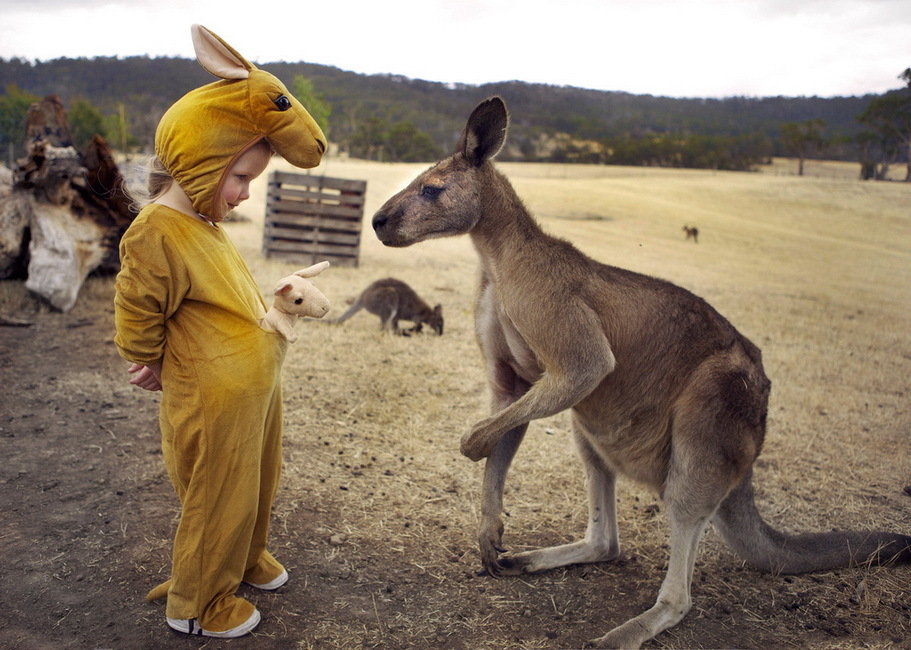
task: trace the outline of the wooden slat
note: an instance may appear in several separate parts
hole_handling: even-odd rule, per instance
[[[299,244],[289,245],[279,245],[283,242],[272,242],[267,249],[270,255],[281,253],[289,254],[314,255],[349,256],[357,256],[358,251],[357,248],[348,246],[337,246],[329,244],[312,244],[303,249]]]
[[[304,247],[296,242],[279,242],[268,242],[268,246],[264,248],[271,254],[280,253],[292,254],[297,253],[304,255],[320,254],[329,255],[356,256],[358,252],[357,247],[347,246],[343,246],[326,243],[311,243]]]
[[[357,221],[341,220],[333,220],[329,221],[319,217],[283,214],[281,215],[276,215],[266,220],[263,228],[276,227],[280,227],[297,228],[301,230],[326,230],[335,232],[356,233],[361,233],[361,223]]]
[[[350,245],[357,246],[360,241],[360,233],[344,233],[321,230],[316,231],[311,230],[284,228],[280,228],[273,226],[269,226],[264,233],[264,237],[268,240],[281,240],[303,242],[311,242],[316,241]]]
[[[362,216],[362,209],[336,205],[330,205],[315,203],[307,203],[296,201],[272,201],[267,204],[269,214],[276,213],[302,214],[305,215],[320,215],[330,217],[338,217],[354,219],[360,221]]]
[[[365,202],[365,196],[361,194],[345,194],[318,192],[290,189],[277,187],[269,190],[267,194],[267,200],[274,200],[307,203],[322,203],[338,205],[343,205],[362,208]]]
[[[284,186],[293,186],[327,188],[362,193],[366,191],[367,181],[335,178],[323,176],[307,175],[286,172],[274,171],[270,177],[270,184],[275,183]]]
[[[327,201],[338,202],[340,195],[336,193],[332,194],[323,192],[306,190],[290,189],[286,187],[275,186],[268,189],[267,198],[271,200],[280,200],[284,199],[297,200],[313,202],[320,202]]]
[[[313,254],[297,252],[291,253],[278,251],[278,252],[269,253],[268,257],[287,261],[304,266],[314,264],[320,261],[328,259],[333,266],[347,266],[358,267],[358,259],[355,254],[349,255],[341,255],[322,253]]]

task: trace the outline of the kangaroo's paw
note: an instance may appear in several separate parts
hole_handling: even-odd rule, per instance
[[[522,568],[512,562],[502,545],[503,523],[501,518],[497,517],[492,519],[483,527],[479,537],[479,545],[483,569],[481,573],[496,577],[508,575],[516,575],[522,572]]]
[[[460,443],[460,450],[463,455],[474,461],[480,460],[489,456],[493,450],[502,435],[497,429],[491,426],[494,418],[488,418],[475,424],[470,431],[463,436]]]

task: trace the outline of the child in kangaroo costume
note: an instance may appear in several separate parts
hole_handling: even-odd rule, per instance
[[[288,341],[279,333],[261,327],[267,308],[253,276],[219,223],[232,207],[249,197],[249,182],[264,171],[273,150],[297,167],[318,166],[327,140],[311,116],[276,77],[255,67],[215,34],[196,24],[190,29],[199,63],[220,80],[190,91],[167,110],[158,126],[155,139],[156,155],[169,177],[162,192],[142,209],[121,240],[121,270],[115,283],[115,342],[120,354],[130,362],[131,383],[147,390],[162,390],[160,416],[164,462],[183,508],[173,544],[171,578],[148,594],[150,600],[167,596],[166,619],[171,629],[190,634],[225,638],[245,635],[260,623],[260,613],[252,603],[234,594],[242,581],[266,591],[279,588],[289,575],[267,549],[269,518],[281,468],[282,404],[280,373]]]

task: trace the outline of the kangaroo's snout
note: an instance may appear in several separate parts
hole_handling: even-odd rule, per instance
[[[389,210],[382,207],[374,216],[372,220],[372,226],[377,237],[385,246],[394,247],[405,247],[414,241],[406,241],[401,231],[401,217],[402,213],[400,209]]]

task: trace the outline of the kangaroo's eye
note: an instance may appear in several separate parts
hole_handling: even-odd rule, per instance
[[[292,105],[288,97],[283,94],[273,100],[274,103],[280,111],[286,111],[290,109]]]
[[[294,304],[299,305],[303,303],[303,298],[298,298],[294,300]]]
[[[421,187],[421,196],[430,199],[434,199],[438,198],[444,189],[443,187],[426,185]]]

